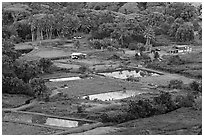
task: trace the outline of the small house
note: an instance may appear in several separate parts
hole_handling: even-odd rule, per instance
[[[188,53],[192,51],[192,47],[191,49],[188,45],[175,45],[175,47],[174,45],[170,51],[169,49],[169,53],[174,53],[172,54],[177,53]]]
[[[71,56],[72,59],[85,59],[87,55],[88,54],[80,53],[72,53]]]

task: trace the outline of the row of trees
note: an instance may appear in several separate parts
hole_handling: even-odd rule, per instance
[[[151,41],[154,41],[154,34],[159,35],[163,34],[172,37],[177,41],[188,41],[193,40],[193,32],[195,31],[202,30],[198,23],[200,14],[200,7],[197,8],[189,3],[135,3],[137,4],[129,3],[15,3],[2,9],[3,10],[3,37],[10,37],[14,35],[23,39],[32,39],[32,41],[36,40],[49,39],[56,37],[71,37],[74,33],[79,31],[92,34],[92,38],[102,39],[106,37],[110,37],[118,40],[123,47],[128,42],[139,40],[135,37],[142,37],[146,39],[145,41],[137,41],[143,43],[150,44]],[[114,9],[113,7],[119,7],[128,7],[133,8],[138,7],[138,9],[126,14],[122,14],[114,11],[120,11],[119,8]],[[163,12],[157,12],[158,6]],[[17,33],[13,33],[15,29]]]

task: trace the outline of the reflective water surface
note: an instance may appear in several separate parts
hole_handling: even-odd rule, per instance
[[[106,76],[122,79],[127,79],[129,77],[141,77],[154,76],[158,76],[160,75],[156,73],[146,72],[148,71],[136,70],[125,70],[121,71],[117,71],[105,73],[98,73],[105,76]]]
[[[38,124],[54,126],[63,127],[76,127],[84,125],[89,125],[90,123],[82,121],[78,121],[63,119],[61,119],[49,117],[38,115],[25,114],[13,113],[5,113],[3,117],[3,120],[8,120],[20,122],[34,123]]]
[[[66,81],[80,80],[82,78],[78,77],[70,77],[66,78],[61,78],[53,79],[49,79],[49,81],[53,82]]]
[[[96,100],[94,99],[105,101],[115,100],[127,98],[133,96],[139,95],[141,93],[140,91],[132,90],[127,90],[123,91],[120,91],[112,92],[97,94],[89,95],[81,97],[84,99],[88,98],[90,100]]]

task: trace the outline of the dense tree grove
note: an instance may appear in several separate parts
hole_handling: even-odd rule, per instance
[[[14,45],[11,41],[7,40],[3,40],[2,45],[2,91],[3,93],[20,94],[24,94],[36,97],[44,97],[49,94],[47,94],[48,89],[46,88],[45,83],[41,80],[35,84],[36,82],[33,82],[36,77],[40,74],[42,73],[49,72],[49,69],[52,64],[52,62],[51,61],[47,59],[43,59],[43,58],[38,61],[35,61],[31,62],[19,60],[20,53],[14,50]]]
[[[3,37],[8,39],[12,38],[14,42],[26,41],[33,40],[31,41],[56,38],[57,37],[70,38],[74,33],[78,32],[91,33],[93,38],[100,39],[111,37],[118,40],[121,45],[125,48],[132,41],[137,41],[134,37],[138,35],[143,35],[145,38],[143,31],[151,25],[156,35],[168,35],[178,41],[193,40],[188,38],[183,38],[179,40],[176,34],[178,28],[188,30],[192,32],[193,31],[188,29],[188,25],[181,25],[185,22],[192,22],[194,26],[193,32],[198,30],[199,26],[198,22],[201,14],[201,6],[195,7],[191,3],[173,2],[172,3],[158,2],[137,2],[133,3],[123,2],[84,2],[74,3],[56,2],[52,3],[44,2],[28,2],[14,3],[3,3],[3,19]]]

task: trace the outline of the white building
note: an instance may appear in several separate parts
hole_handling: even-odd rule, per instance
[[[87,54],[81,53],[72,53],[71,56],[72,59],[82,59],[86,58]]]

